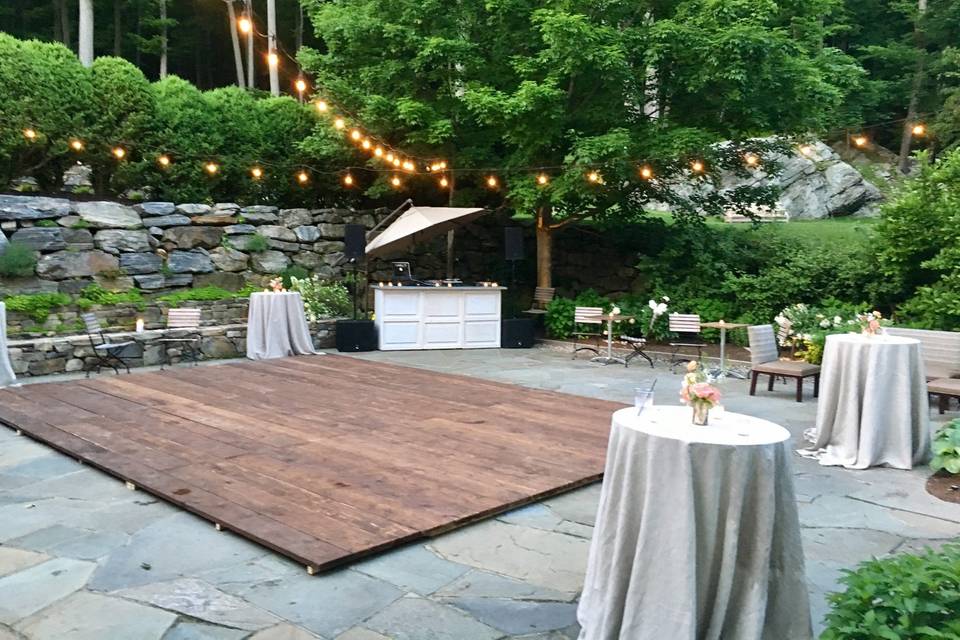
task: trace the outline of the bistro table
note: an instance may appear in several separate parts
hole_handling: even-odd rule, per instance
[[[929,407],[920,342],[916,339],[884,335],[838,334],[827,336],[824,351],[816,426],[811,436],[813,443],[810,449],[799,451],[803,455],[817,458],[822,465],[843,466],[850,469],[865,469],[872,466],[885,465],[900,469],[909,469],[928,460],[931,446]]]
[[[713,370],[714,376],[717,380],[729,376],[745,380],[746,376],[738,372],[731,372],[727,369],[725,349],[726,345],[726,334],[727,330],[742,329],[748,327],[748,324],[726,322],[721,319],[721,321],[701,323],[701,328],[712,328],[719,329],[720,333],[720,360],[718,369]]]
[[[606,355],[601,355],[591,358],[591,362],[599,362],[605,365],[613,363],[628,364],[625,358],[613,355],[612,347],[613,339],[613,322],[628,321],[634,319],[634,316],[625,315],[603,314],[599,318],[607,322],[607,350]]]
[[[17,380],[10,361],[7,344],[6,329],[6,310],[4,302],[0,302],[0,387],[4,387],[14,383]]]
[[[639,414],[634,407],[614,412],[604,477],[583,592],[579,606],[580,640],[670,639],[685,640],[811,640],[813,635],[790,457],[785,443],[790,434],[778,424],[732,412],[706,426],[693,426],[690,407],[654,406]]]
[[[246,345],[246,357],[253,360],[276,358],[297,355],[316,354],[305,315],[302,297],[299,292],[256,292],[250,296]]]

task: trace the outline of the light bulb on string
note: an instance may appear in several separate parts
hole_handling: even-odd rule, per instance
[[[537,184],[541,186],[548,184],[550,178],[546,174],[542,173],[536,176],[536,180]]]
[[[486,178],[486,183],[489,188],[493,189],[497,188],[498,184],[498,179],[494,176],[488,176],[487,180]]]
[[[213,162],[207,162],[204,167],[208,174],[213,175],[217,174],[219,170],[219,165]]]
[[[366,150],[368,150],[371,148],[371,144],[370,140],[365,138],[366,139],[363,139],[361,143],[361,147]]]
[[[346,123],[344,119],[340,117],[339,117],[334,120],[334,127],[337,129],[344,129],[346,125]]]
[[[354,179],[350,173],[347,173],[343,178],[343,182],[345,186],[349,187],[353,186],[354,182]]]
[[[383,156],[383,150],[381,147],[377,146],[374,150],[374,155],[379,158]]]
[[[385,161],[392,163],[394,160],[394,156],[392,152],[388,152],[385,157]]]
[[[698,160],[691,161],[691,170],[695,173],[702,173],[704,170],[704,165],[702,161]]]
[[[438,163],[438,168],[442,170],[446,169],[447,167],[447,163],[444,161],[442,161]]]
[[[318,100],[315,104],[315,109],[320,113],[324,113],[328,111],[329,106],[327,102],[323,100]]]
[[[263,177],[263,170],[258,166],[254,166],[250,171],[251,175],[253,179],[258,180]]]
[[[862,148],[868,145],[869,139],[865,135],[859,134],[851,138],[855,146]]]
[[[653,178],[653,171],[651,167],[645,165],[640,168],[639,173],[641,178],[645,180],[649,180]]]
[[[748,152],[743,157],[745,164],[749,167],[755,167],[759,165],[759,158],[756,154]]]
[[[396,167],[400,167],[401,165],[402,164],[400,159],[395,157],[393,160],[392,164]]]
[[[362,133],[357,129],[353,129],[350,134],[351,138],[355,141],[360,140],[362,136]]]
[[[805,157],[809,157],[813,155],[814,151],[813,147],[808,144],[803,144],[798,147],[799,153]]]
[[[912,135],[920,137],[926,135],[926,130],[925,126],[921,123],[917,123],[912,126],[911,131]]]
[[[84,148],[83,142],[78,139],[73,139],[70,143],[70,147],[77,152],[82,151]]]
[[[407,160],[402,163],[402,168],[407,171],[413,171],[415,167],[413,163],[411,161]]]
[[[238,27],[241,32],[245,34],[249,34],[252,30],[252,24],[250,20],[246,17],[241,17],[238,21]]]
[[[26,128],[23,132],[24,137],[29,141],[33,141],[36,139],[37,135],[36,131],[31,128]]]
[[[126,151],[123,147],[119,147],[119,146],[112,149],[112,153],[118,160],[122,160],[126,155]]]
[[[449,185],[449,181],[444,175],[439,181],[439,186],[443,188],[447,188]]]
[[[398,188],[402,185],[400,178],[397,176],[393,176],[390,182],[393,187]]]
[[[592,183],[597,183],[601,182],[601,177],[599,173],[595,171],[592,171],[587,174],[587,179]]]
[[[272,52],[267,55],[267,60],[270,67],[277,67],[279,63],[279,58],[277,54]]]
[[[309,178],[308,174],[305,171],[301,170],[297,175],[297,179],[299,183],[304,184],[308,182]]]
[[[302,79],[297,79],[295,83],[295,87],[300,94],[304,93],[307,88],[306,82]]]
[[[157,157],[157,163],[163,168],[168,167],[171,163],[170,157],[164,154]]]

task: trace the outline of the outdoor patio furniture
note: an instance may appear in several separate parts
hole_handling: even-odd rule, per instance
[[[654,368],[654,364],[651,357],[645,353],[644,348],[646,345],[646,339],[639,336],[620,335],[620,340],[632,347],[633,352],[627,355],[624,362],[625,366],[629,366],[629,362],[634,358],[639,356],[647,360],[651,367]]]
[[[818,459],[821,465],[843,466],[850,469],[864,469],[874,466],[888,466],[900,469],[909,469],[926,461],[929,456],[931,444],[929,405],[919,340],[895,336],[867,336],[859,334],[836,334],[827,337],[823,356],[823,391],[818,407],[814,443],[801,454]]]
[[[708,427],[692,426],[690,407],[658,406],[645,409],[641,417],[634,406],[614,412],[598,511],[582,594],[577,611],[582,640],[704,638],[801,640],[812,638],[810,611],[790,453],[785,444],[791,435],[782,426],[757,418],[730,412]]]
[[[768,325],[748,326],[751,360],[751,374],[750,395],[755,395],[759,375],[764,374],[769,376],[768,391],[772,391],[776,377],[791,378],[796,380],[796,402],[802,402],[803,396],[803,383],[806,378],[812,377],[814,385],[813,394],[815,398],[819,396],[820,366],[804,362],[780,360],[778,349],[772,326]]]
[[[927,383],[927,391],[930,396],[937,396],[939,414],[944,414],[949,408],[949,400],[952,398],[960,400],[960,379],[952,378],[941,378],[932,380]]]
[[[248,312],[248,322],[246,342],[246,357],[252,360],[269,359],[297,355],[316,354],[309,328],[306,320],[303,301],[300,292],[257,292],[251,294]]]
[[[96,362],[84,369],[88,378],[92,368],[96,368],[98,374],[103,366],[111,367],[118,375],[120,366],[130,373],[129,366],[123,358],[124,351],[129,347],[136,344],[136,341],[110,342],[105,334],[97,317],[94,313],[86,313],[81,315]]]
[[[0,301],[0,388],[13,384],[17,380],[11,365],[7,346],[6,329],[6,308],[4,302]]]
[[[884,333],[891,336],[897,336],[919,340],[921,344],[921,356],[924,362],[927,381],[942,378],[960,378],[960,332],[927,330],[896,327],[886,327]]]
[[[600,307],[575,307],[574,314],[574,322],[573,335],[574,343],[573,358],[575,359],[578,352],[584,350],[592,351],[599,356],[600,342],[603,333],[599,330],[593,331],[582,328],[584,325],[597,326],[602,326],[603,322],[602,316],[604,310]],[[582,338],[594,343],[596,346],[579,346]]]
[[[603,314],[599,318],[607,323],[606,336],[606,340],[607,346],[605,355],[601,355],[591,358],[591,361],[599,362],[605,365],[613,363],[619,363],[627,366],[628,362],[626,358],[613,355],[613,323],[627,321],[634,319],[634,316],[618,314]]]
[[[693,314],[668,314],[668,327],[670,332],[677,334],[677,338],[669,343],[673,350],[671,357],[672,371],[679,364],[688,362],[690,358],[677,358],[681,349],[695,349],[698,361],[702,360],[702,350],[705,345],[700,334],[701,330],[701,324],[699,315]]]
[[[182,354],[186,359],[191,361],[195,366],[202,355],[200,348],[202,338],[200,333],[201,309],[195,308],[176,309],[170,308],[167,314],[166,329],[178,332],[174,336],[162,337],[157,341],[163,344],[165,351],[169,346],[178,345],[182,350]],[[165,365],[161,360],[161,371]]]
[[[726,322],[722,320],[715,322],[702,323],[700,327],[718,329],[720,332],[720,353],[719,366],[711,371],[711,374],[718,379],[730,376],[741,379],[746,378],[741,373],[729,371],[727,367],[726,352],[726,334],[727,330],[731,330],[747,328],[749,325],[741,323],[734,323]]]
[[[533,304],[531,308],[524,311],[522,313],[533,315],[546,315],[546,306],[555,298],[555,288],[549,287],[536,287],[533,298]]]

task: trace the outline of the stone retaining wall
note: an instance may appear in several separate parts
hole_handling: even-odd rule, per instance
[[[82,371],[97,364],[89,339],[85,334],[59,337],[12,340],[8,342],[9,352],[14,371],[19,378]],[[126,349],[124,357],[131,367],[151,366],[169,362],[176,363],[181,359],[181,350],[158,341],[170,332],[163,330],[148,330],[141,333],[127,331],[107,334],[111,342],[137,341]],[[206,360],[245,357],[247,325],[243,323],[202,327],[201,350]],[[333,347],[335,339],[335,320],[326,320],[311,324],[311,334],[318,349]]]

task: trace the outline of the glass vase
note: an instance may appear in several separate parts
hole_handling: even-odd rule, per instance
[[[709,417],[709,411],[710,407],[708,403],[702,402],[696,402],[692,404],[693,415],[692,419],[693,425],[704,426],[708,425]]]

